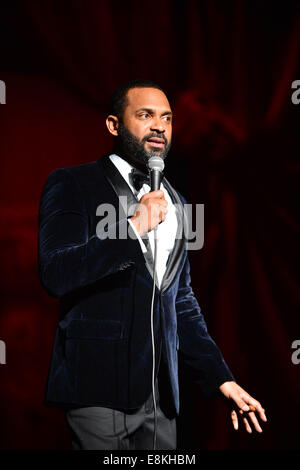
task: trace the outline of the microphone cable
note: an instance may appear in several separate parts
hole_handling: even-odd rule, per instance
[[[155,286],[156,271],[157,259],[157,225],[154,229],[154,257],[153,280],[153,284],[151,304],[151,327],[152,349],[152,393],[153,399],[154,421],[154,425],[153,446],[153,450],[156,450],[157,426],[156,404],[155,387],[155,346],[154,337],[153,316],[154,308]]]
[[[157,277],[156,271],[157,259],[157,231],[158,225],[154,229],[154,256],[153,279],[153,284],[151,306],[151,327],[152,349],[153,360],[152,363],[152,393],[153,399],[154,421],[153,450],[156,450],[157,426],[156,400],[155,391],[155,348],[154,335],[153,316],[154,308],[155,286],[155,280]],[[162,172],[164,168],[164,163],[162,158],[157,156],[152,156],[149,160],[147,165],[150,173],[151,191],[159,189],[160,187]],[[157,281],[158,284],[158,278]]]

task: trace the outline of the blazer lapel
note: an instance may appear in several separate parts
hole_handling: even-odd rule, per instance
[[[129,217],[133,215],[135,211],[135,207],[138,203],[138,200],[132,192],[131,189],[118,170],[112,162],[108,154],[96,161],[100,167],[103,171],[108,181],[112,187],[115,192],[120,204],[121,211],[119,215],[120,218],[125,218]],[[142,239],[147,249],[147,251],[144,255],[146,263],[146,266],[152,278],[154,265],[153,256],[149,239],[148,234],[145,234]],[[156,284],[158,288],[157,278],[155,280]]]
[[[178,195],[178,194],[165,177],[164,176],[163,183],[167,190],[176,208],[177,222],[178,222],[176,235],[175,242],[173,249],[169,256],[167,263],[166,269],[161,285],[161,290],[164,291],[168,288],[176,274],[184,252],[186,248],[186,241],[185,237],[187,226],[187,221],[182,202]]]

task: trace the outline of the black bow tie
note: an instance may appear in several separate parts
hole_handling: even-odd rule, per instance
[[[149,185],[150,187],[150,178],[149,174],[146,174],[135,168],[134,167],[131,171],[131,173],[129,175],[129,179],[131,183],[138,192],[139,192],[142,187],[143,184],[145,183]]]

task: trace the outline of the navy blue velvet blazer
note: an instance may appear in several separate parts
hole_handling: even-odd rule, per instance
[[[139,408],[151,394],[152,366],[152,350],[150,320],[153,262],[151,248],[144,254],[128,220],[128,208],[137,202],[128,185],[107,155],[96,161],[77,166],[57,169],[50,174],[44,187],[40,203],[38,252],[40,281],[50,295],[60,299],[60,314],[46,388],[45,402],[49,405],[60,406],[71,405],[102,406],[126,410]],[[168,259],[166,272],[160,289],[156,286],[154,309],[154,331],[156,354],[156,374],[160,360],[164,365],[170,388],[170,399],[175,410],[179,413],[178,361],[178,348],[184,359],[196,373],[196,379],[206,396],[213,394],[223,382],[234,379],[224,360],[220,351],[208,333],[205,321],[191,286],[190,271],[184,235],[176,239],[174,248]],[[108,203],[115,206],[117,213],[116,221],[106,228],[107,233],[122,230],[128,231],[128,238],[97,237],[96,228],[100,218],[96,213],[98,205]],[[165,178],[165,184],[173,201],[177,205],[178,233],[183,233],[183,199]],[[120,195],[127,196],[127,205],[120,201]]]

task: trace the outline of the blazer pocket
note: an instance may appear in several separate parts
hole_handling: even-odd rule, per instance
[[[123,325],[121,322],[113,320],[103,320],[73,319],[69,325],[66,330],[66,338],[91,339],[114,340],[119,340],[124,338],[124,330]]]

